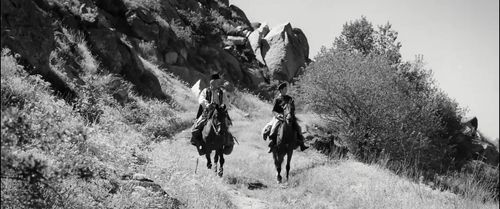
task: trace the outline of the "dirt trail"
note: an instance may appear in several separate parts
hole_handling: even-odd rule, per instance
[[[241,191],[241,188],[237,188],[227,183],[228,176],[232,176],[231,172],[232,168],[228,165],[233,157],[244,157],[241,152],[236,151],[242,149],[248,148],[244,140],[243,143],[240,139],[240,144],[234,145],[237,146],[234,151],[231,155],[225,156],[226,160],[226,164],[224,166],[225,172],[226,172],[219,187],[222,190],[228,195],[231,201],[237,208],[244,209],[260,209],[271,208],[268,202],[251,196]],[[205,167],[206,160],[204,156],[197,157],[198,162],[198,166],[196,170],[202,175],[206,174],[211,175],[215,175]],[[190,129],[185,130],[176,136],[176,139],[184,142],[189,141],[190,133]],[[193,153],[195,150],[195,148],[187,144],[187,149],[192,149]],[[241,133],[233,132],[235,136],[239,135]],[[214,153],[210,156],[213,158]]]
[[[266,202],[255,198],[252,198],[246,195],[241,192],[234,189],[229,189],[228,192],[234,205],[242,209],[259,209],[270,208],[269,203]]]
[[[185,193],[196,193],[185,189],[189,187],[197,188],[203,190],[207,187],[216,187],[215,191],[209,191],[213,193],[219,193],[230,201],[229,205],[221,208],[276,208],[277,199],[269,198],[286,191],[293,191],[301,183],[296,180],[292,183],[276,184],[276,173],[271,154],[267,152],[267,141],[263,141],[260,135],[261,128],[267,122],[266,118],[254,119],[236,116],[233,122],[234,126],[230,128],[231,133],[238,139],[239,143],[235,145],[233,152],[229,155],[225,155],[224,174],[223,178],[218,178],[213,171],[207,169],[205,156],[198,156],[195,148],[189,142],[191,135],[190,129],[186,129],[174,136],[172,141],[165,141],[153,147],[152,155],[151,172],[160,173],[158,181],[165,183],[161,187],[168,188],[174,186],[172,190],[187,202],[199,199],[200,193],[190,196]],[[310,169],[312,164],[325,160],[317,157],[319,153],[309,150],[305,152],[294,152],[290,175],[290,179]],[[171,170],[172,176],[180,176],[167,178],[163,177],[166,170]],[[285,176],[285,162],[283,166],[282,176]],[[212,160],[215,152],[211,154]],[[175,190],[183,190],[181,193]],[[291,201],[296,201],[292,197]],[[182,174],[175,174],[177,172]]]

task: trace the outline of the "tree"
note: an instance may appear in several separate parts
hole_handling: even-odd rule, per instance
[[[379,54],[385,55],[390,62],[391,63],[401,63],[401,55],[399,51],[401,47],[401,43],[397,41],[398,34],[399,33],[391,29],[392,25],[388,22],[384,25],[378,26],[378,31],[375,31],[374,36],[374,51]]]
[[[340,36],[335,39],[334,43],[334,47],[339,50],[353,52],[358,52],[364,55],[370,54],[374,46],[374,30],[372,25],[363,15],[360,20],[356,20],[352,22],[344,24],[343,29]]]
[[[392,29],[392,25],[388,23],[378,26],[378,30],[374,29],[371,22],[370,23],[363,15],[360,19],[344,24],[343,29],[340,36],[335,39],[334,44],[335,50],[353,53],[360,53],[364,55],[375,54],[386,56],[390,64],[399,64],[401,61],[401,55],[399,51],[402,45],[397,40],[398,34],[399,33]]]

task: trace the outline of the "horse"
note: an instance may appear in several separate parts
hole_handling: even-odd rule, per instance
[[[273,154],[274,163],[276,168],[277,174],[277,179],[278,183],[281,183],[282,179],[281,173],[281,169],[285,154],[287,156],[286,173],[287,182],[289,177],[290,163],[293,155],[293,151],[297,146],[297,136],[296,129],[295,131],[293,125],[296,119],[294,113],[292,104],[293,102],[292,100],[291,103],[287,104],[284,109],[283,120],[278,128],[278,134],[276,138],[276,143],[275,147],[272,152]]]
[[[224,107],[217,106],[210,112],[208,120],[202,131],[202,138],[204,142],[203,147],[207,161],[207,168],[210,169],[212,168],[212,163],[210,157],[212,151],[215,150],[214,162],[215,162],[214,170],[221,178],[223,174],[224,154],[228,154],[228,148],[232,151],[232,147],[227,146],[227,141],[229,137],[233,137],[229,134],[226,120],[228,117],[227,112]],[[221,168],[217,169],[217,163],[220,162],[220,167]]]

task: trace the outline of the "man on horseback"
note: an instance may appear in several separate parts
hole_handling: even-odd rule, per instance
[[[281,124],[284,119],[284,110],[286,105],[290,105],[293,112],[295,109],[293,98],[287,94],[287,83],[283,83],[278,86],[279,96],[275,99],[274,104],[272,111],[274,116],[272,120],[268,123],[264,129],[263,137],[265,141],[268,135],[269,135],[270,142],[269,145],[270,148],[269,153],[271,153],[276,144],[276,140],[278,129],[277,127]],[[295,119],[293,122],[293,126],[296,131],[297,135],[297,143],[300,147],[302,152],[303,151],[308,148],[304,143],[304,138],[302,134],[301,128]],[[271,126],[270,131],[268,130]]]
[[[225,100],[223,92],[221,88],[222,84],[222,80],[218,74],[212,74],[210,81],[210,86],[202,90],[199,96],[198,101],[200,105],[197,113],[196,120],[195,124],[193,125],[192,132],[191,144],[196,146],[199,154],[202,155],[206,153],[203,149],[203,143],[201,131],[206,124],[208,120],[208,118],[214,110],[215,108],[219,108],[226,109]]]

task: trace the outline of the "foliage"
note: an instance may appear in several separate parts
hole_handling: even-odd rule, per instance
[[[370,22],[363,15],[360,19],[344,24],[343,29],[340,36],[335,38],[334,44],[334,48],[340,51],[355,53],[360,53],[364,55],[372,54],[384,55],[391,64],[398,64],[401,60],[401,55],[399,51],[401,47],[401,43],[397,41],[398,33],[392,29],[392,27],[390,23],[378,26],[378,30],[375,30]]]
[[[344,24],[343,29],[340,36],[335,39],[334,46],[343,51],[350,51],[352,50],[361,53],[365,55],[370,54],[374,46],[374,36],[373,38],[374,30],[372,25],[363,15],[360,20],[356,20],[348,24]]]
[[[330,122],[330,128],[343,136],[350,149],[365,159],[376,157],[384,153],[390,155],[391,160],[400,161],[407,161],[417,164],[421,168],[438,170],[449,158],[443,150],[447,150],[447,141],[439,134],[444,130],[440,111],[444,109],[456,114],[453,109],[442,108],[443,105],[456,105],[435,89],[429,80],[422,84],[424,90],[420,90],[419,86],[398,75],[384,56],[372,55],[366,56],[330,50],[321,54],[300,79],[297,89],[301,101],[309,105],[311,109]]]
[[[142,57],[153,63],[159,63],[158,59],[157,50],[157,46],[155,42],[156,41],[147,41],[141,40],[138,45],[139,51]]]
[[[124,2],[127,6],[129,8],[133,9],[141,7],[149,9],[153,11],[161,11],[161,9],[163,5],[161,4],[161,0],[124,0]]]
[[[85,3],[80,0],[48,0],[51,4],[56,4],[61,8],[67,9],[69,12],[84,21],[90,22],[94,22],[98,16],[97,9],[95,6],[90,6],[89,4]]]
[[[181,25],[179,20],[176,20],[172,19],[169,24],[171,28],[174,32],[178,38],[179,38],[189,45],[191,45],[193,44],[193,40],[192,38],[193,32],[190,26],[183,26]]]
[[[222,31],[217,22],[217,18],[208,14],[199,13],[194,11],[179,10],[179,13],[184,22],[190,26],[193,32],[192,38],[196,44],[203,45],[207,45],[220,43],[223,40],[221,39]]]

